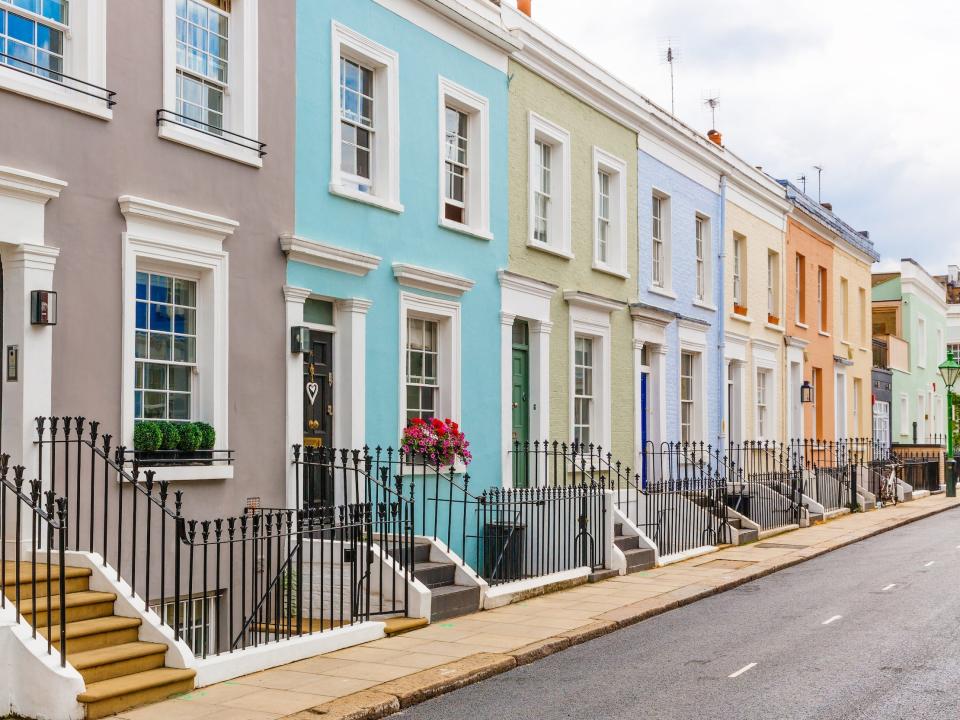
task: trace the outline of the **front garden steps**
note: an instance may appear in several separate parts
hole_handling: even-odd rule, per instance
[[[626,573],[629,574],[653,568],[656,564],[656,556],[654,550],[640,547],[640,537],[623,535],[623,523],[614,523],[614,543],[623,553],[626,559]]]
[[[62,613],[66,620],[67,661],[83,678],[87,689],[76,698],[85,706],[87,719],[101,718],[135,706],[193,690],[195,670],[168,668],[164,665],[166,645],[141,641],[139,637],[140,619],[114,615],[115,593],[90,591],[89,582],[92,572],[89,568],[67,567],[65,573],[65,602],[62,607],[58,593],[59,569],[50,566],[51,599],[47,600],[48,567],[44,564],[36,567],[36,599],[32,598],[34,586],[33,565],[22,561],[20,571],[20,612],[26,621],[35,626],[39,634],[46,637],[48,617],[51,625],[53,647],[60,648],[59,619]],[[16,599],[17,582],[14,563],[9,561],[5,569],[6,595],[11,601]]]
[[[414,577],[426,586],[431,591],[431,606],[430,621],[434,622],[475,612],[479,609],[480,599],[480,590],[478,586],[461,586],[455,584],[456,565],[452,562],[444,561],[430,561],[432,544],[427,538],[416,538],[414,542]]]

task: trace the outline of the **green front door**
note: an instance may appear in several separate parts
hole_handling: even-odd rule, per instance
[[[529,440],[529,357],[527,324],[523,321],[515,321],[513,333],[512,378],[512,407],[513,473],[513,483],[515,487],[526,487],[530,485],[527,457],[524,451],[526,444]]]

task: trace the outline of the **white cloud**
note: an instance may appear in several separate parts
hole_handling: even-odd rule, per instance
[[[660,55],[668,37],[680,51],[676,90],[676,113],[682,120],[705,132],[710,126],[710,112],[702,103],[709,91],[718,91],[721,101],[716,122],[732,150],[774,175],[795,180],[806,173],[808,191],[817,194],[815,163],[824,166],[822,200],[832,202],[836,212],[854,227],[870,230],[872,240],[885,259],[912,256],[936,273],[960,259],[960,245],[954,238],[951,200],[960,182],[960,94],[955,90],[960,64],[954,29],[960,25],[960,2],[927,0],[920,11],[916,4],[854,0],[808,0],[802,3],[732,0],[719,3],[696,0],[600,0],[585,7],[582,0],[532,0],[535,19],[662,106],[670,108],[668,70]]]

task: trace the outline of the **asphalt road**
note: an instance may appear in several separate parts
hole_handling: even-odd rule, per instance
[[[727,720],[845,720],[960,719],[960,511],[954,510],[894,530],[557,654],[546,659],[405,710],[392,717],[412,720],[455,719],[484,720],[561,719],[662,720],[723,718]]]

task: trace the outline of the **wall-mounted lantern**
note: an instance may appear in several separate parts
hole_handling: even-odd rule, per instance
[[[812,403],[814,398],[814,386],[807,380],[804,381],[800,389],[800,395],[801,403]]]
[[[57,293],[54,291],[40,290],[33,290],[31,293],[31,324],[36,325],[57,325]]]
[[[291,353],[296,354],[306,353],[310,351],[310,328],[305,326],[295,326],[291,328]]]

